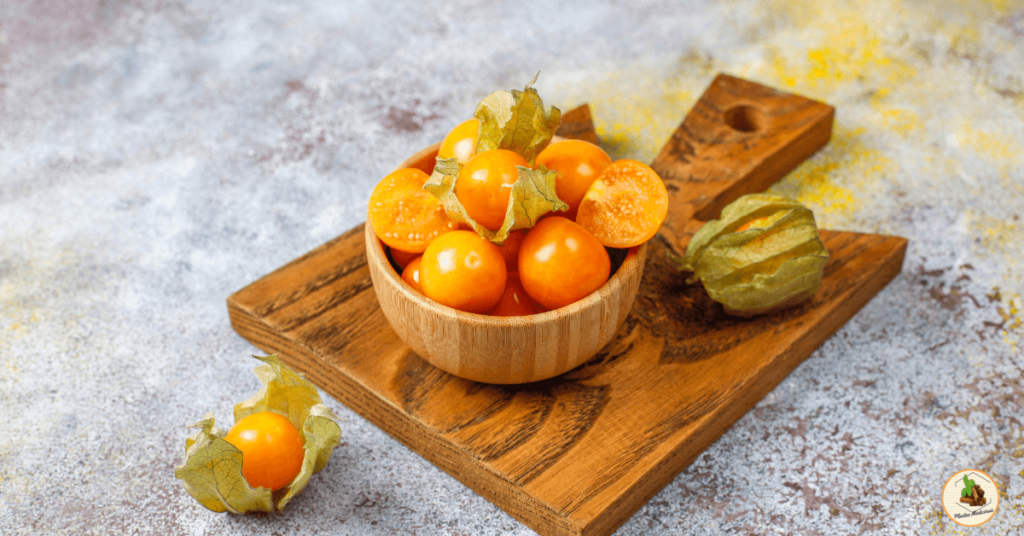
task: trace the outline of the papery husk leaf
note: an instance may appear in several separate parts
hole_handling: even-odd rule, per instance
[[[423,189],[435,196],[441,201],[449,218],[458,223],[471,225],[472,220],[459,201],[455,193],[455,186],[461,167],[456,158],[436,158],[435,167],[431,175],[423,185]]]
[[[272,411],[287,416],[303,436],[305,452],[303,463],[298,474],[289,484],[275,493],[276,508],[280,511],[300,492],[305,488],[311,475],[323,469],[340,440],[341,432],[335,415],[324,405],[316,387],[301,374],[281,363],[275,354],[267,357],[253,356],[265,363],[253,370],[264,385],[256,395],[234,407],[236,421],[254,413]]]
[[[301,469],[293,481],[285,488],[285,492],[277,504],[277,508],[281,510],[300,492],[305,488],[311,476],[325,467],[335,447],[340,442],[341,430],[337,423],[337,418],[330,409],[322,404],[311,407],[308,416],[301,430],[304,441],[305,454]]]
[[[557,196],[555,188],[557,173],[540,166],[537,170],[518,166],[519,177],[513,185],[502,227],[495,231],[486,228],[470,216],[458,199],[455,187],[460,167],[455,158],[441,158],[436,161],[435,169],[423,188],[440,199],[445,208],[449,218],[456,222],[468,225],[478,234],[499,245],[503,245],[509,234],[515,230],[533,227],[543,215],[553,211],[563,211],[568,209],[568,205]]]
[[[249,399],[236,405],[233,410],[236,423],[251,414],[270,411],[286,416],[300,430],[311,408],[323,402],[315,386],[301,375],[280,362],[276,354],[268,356],[252,356],[265,363],[254,368],[254,372],[263,384],[262,389]]]
[[[800,203],[788,198],[770,194],[748,194],[727,205],[722,211],[719,219],[709,221],[701,227],[691,240],[687,247],[686,254],[679,266],[680,270],[694,272],[696,267],[696,262],[705,247],[720,236],[732,233],[744,224],[751,220],[771,215],[781,210],[804,208]]]
[[[688,246],[686,256],[678,262],[682,270],[693,271],[690,283],[700,280],[711,298],[721,303],[728,314],[746,317],[772,312],[793,306],[813,297],[820,286],[828,254],[819,236],[812,212],[793,200],[768,194],[752,194],[740,198],[722,210],[722,218],[707,223],[695,235]],[[736,231],[745,224],[761,217],[760,226]]]
[[[215,427],[212,413],[195,426],[201,430],[186,439],[186,462],[176,469],[175,476],[183,480],[189,493],[207,508],[217,512],[245,513],[258,511],[269,512],[275,508],[279,511],[307,485],[311,475],[323,469],[340,439],[340,428],[337,423],[337,417],[323,404],[315,386],[298,373],[280,362],[276,355],[255,357],[263,362],[254,371],[263,384],[262,389],[251,398],[235,406],[234,414],[236,422],[252,414],[270,411],[286,416],[301,432],[304,442],[304,460],[299,472],[288,485],[274,492],[263,488],[251,488],[242,473],[243,453],[224,439],[225,432]]]
[[[215,427],[213,414],[209,412],[202,421],[189,427],[201,429],[186,440],[186,456],[183,464],[175,468],[175,477],[183,481],[186,491],[205,507],[215,512],[229,512],[237,514],[252,512],[271,512],[274,508],[271,490],[262,487],[252,488],[242,474],[243,453],[224,439],[225,432]]]
[[[722,235],[705,247],[698,261],[697,270],[702,281],[722,278],[735,273],[772,271],[787,259],[803,254],[812,254],[821,248],[812,214],[806,209],[785,210],[784,216],[771,227],[764,229],[752,229],[741,232]]]
[[[532,228],[544,214],[554,211],[566,211],[570,207],[557,196],[556,189],[557,172],[540,165],[536,170],[517,165],[519,172],[519,177],[513,185],[512,191],[503,226],[497,233],[506,236],[517,229]]]
[[[480,122],[477,144],[477,153],[495,149],[507,149],[519,153],[532,165],[536,156],[548,145],[560,122],[560,109],[553,107],[544,108],[543,102],[532,85],[536,80],[536,75],[523,91],[498,91],[487,96],[479,103],[474,115]]]
[[[807,256],[788,260],[773,274],[756,273],[749,283],[727,286],[719,288],[713,283],[705,282],[705,288],[713,299],[723,304],[725,312],[734,316],[749,317],[789,308],[810,299],[817,293],[822,281],[821,275],[828,258],[827,253],[821,255]]]

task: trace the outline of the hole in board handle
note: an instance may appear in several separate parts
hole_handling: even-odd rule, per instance
[[[724,121],[730,127],[741,132],[754,132],[763,128],[765,119],[762,113],[754,107],[746,105],[740,105],[730,108],[724,112]]]

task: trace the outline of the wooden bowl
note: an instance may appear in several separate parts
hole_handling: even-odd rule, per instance
[[[496,317],[464,312],[437,303],[411,288],[392,267],[382,244],[369,225],[365,226],[367,260],[374,288],[382,310],[396,333],[419,356],[433,365],[454,375],[474,381],[499,384],[519,384],[547,379],[569,371],[593,357],[610,341],[627,316],[635,298],[643,273],[647,249],[646,244],[631,249],[621,265],[604,285],[590,295],[566,307],[536,315],[513,317]],[[415,167],[431,173],[439,144],[419,152],[401,164],[398,168]]]

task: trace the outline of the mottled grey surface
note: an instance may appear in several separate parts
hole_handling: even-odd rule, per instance
[[[942,484],[957,470],[972,467],[988,471],[1002,487],[1002,506],[991,523],[963,533],[1017,534],[1024,530],[1024,392],[1020,295],[1024,292],[1024,77],[1024,5],[1019,1],[965,2],[578,2],[574,3],[414,2],[383,6],[373,2],[25,1],[0,2],[0,430],[0,534],[527,534],[531,531],[330,398],[325,402],[343,418],[343,442],[328,465],[283,515],[241,517],[208,512],[193,501],[173,477],[189,424],[210,410],[227,423],[232,405],[256,391],[254,348],[231,330],[224,305],[227,295],[362,221],[371,186],[412,151],[438,140],[490,91],[520,86],[541,69],[540,94],[563,109],[591,101],[600,133],[613,156],[650,159],[717,71],[727,71],[824,100],[839,108],[833,143],[776,187],[813,207],[824,227],[903,235],[911,239],[903,274],[619,530],[619,534],[958,533],[938,503]]]

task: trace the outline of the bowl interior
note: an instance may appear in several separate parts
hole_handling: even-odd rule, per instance
[[[368,242],[374,247],[367,248],[368,261],[386,269],[380,270],[391,286],[395,287],[404,297],[422,307],[428,308],[437,313],[458,318],[462,322],[483,326],[507,326],[526,323],[530,324],[554,321],[576,312],[613,293],[618,292],[626,279],[631,277],[638,270],[642,270],[645,257],[646,244],[628,249],[606,248],[612,261],[612,272],[607,282],[601,287],[583,299],[561,308],[527,316],[499,317],[460,311],[433,301],[411,287],[400,277],[400,269],[387,251],[385,246],[367,225]]]
[[[628,249],[606,249],[612,262],[612,273],[605,284],[581,300],[558,309],[528,316],[498,317],[459,311],[430,300],[405,282],[385,246],[367,224],[365,232],[367,260],[380,306],[397,334],[422,358],[441,369],[466,379],[488,383],[515,384],[542,380],[567,372],[591,358],[613,338],[631,308],[642,277],[646,256],[646,244]],[[417,153],[402,163],[399,168],[413,167],[431,173],[435,163],[439,143]]]

